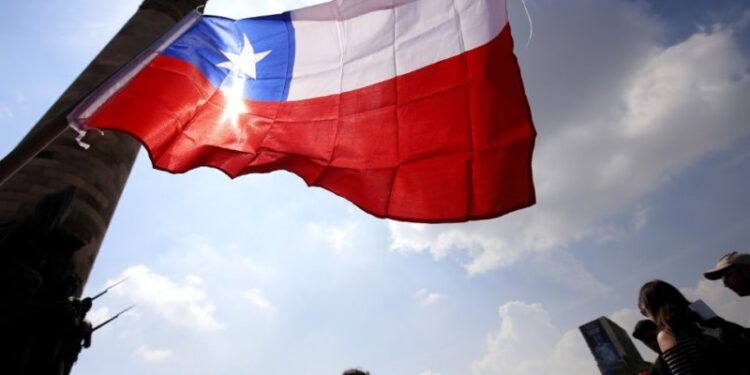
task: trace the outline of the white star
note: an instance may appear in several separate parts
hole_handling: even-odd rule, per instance
[[[247,35],[243,34],[244,44],[239,54],[239,55],[229,52],[221,51],[229,61],[224,62],[217,65],[219,67],[228,69],[233,73],[246,79],[248,78],[257,79],[256,64],[265,58],[271,51],[271,50],[258,53],[255,53],[253,46],[248,39]]]
[[[247,112],[246,104],[244,98],[245,85],[248,79],[257,79],[257,75],[256,64],[266,57],[272,50],[255,53],[253,46],[248,39],[247,35],[243,34],[244,44],[239,54],[222,51],[228,60],[216,66],[230,70],[226,78],[222,83],[220,88],[226,99],[225,107],[222,116],[222,121],[229,121],[235,128],[239,126],[238,118],[241,113]]]

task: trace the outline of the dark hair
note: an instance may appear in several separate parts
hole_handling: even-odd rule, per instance
[[[370,375],[370,373],[362,370],[360,369],[348,369],[342,374],[345,375]]]
[[[671,331],[688,328],[690,323],[698,319],[689,307],[690,303],[673,285],[661,280],[653,280],[643,285],[640,291],[639,298],[639,307],[644,314],[648,312],[651,317],[654,321],[659,329]]]
[[[633,337],[639,340],[644,341],[645,335],[649,332],[657,333],[658,329],[657,325],[653,321],[646,319],[637,322],[632,333]]]

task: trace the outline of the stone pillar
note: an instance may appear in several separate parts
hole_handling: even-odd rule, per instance
[[[76,144],[74,131],[64,133],[5,183],[0,188],[0,224],[19,220],[28,215],[36,203],[45,195],[68,186],[75,186],[78,190],[70,216],[63,225],[64,231],[88,243],[85,247],[76,252],[73,260],[75,271],[85,284],[140,147],[138,143],[127,135],[110,132],[103,134],[92,132],[85,139],[92,147],[85,151]],[[206,0],[144,0],[137,12],[62,95],[21,142],[25,142],[39,130],[48,127],[76,102],[160,36],[187,13],[205,4]]]

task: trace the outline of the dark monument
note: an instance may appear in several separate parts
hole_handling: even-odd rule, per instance
[[[95,300],[120,283],[113,285],[93,297],[78,298],[82,285],[81,279],[73,270],[71,258],[86,244],[62,230],[62,224],[70,213],[76,190],[71,187],[48,195],[37,205],[30,216],[18,222],[0,224],[0,256],[5,261],[0,263],[0,333],[0,363],[4,363],[4,369],[13,374],[69,374],[81,350],[91,346],[92,332],[117,318],[122,312],[94,328],[86,317]]]
[[[63,133],[8,179],[0,182],[0,315],[0,358],[3,374],[68,374],[82,347],[90,346],[92,333],[96,328],[84,319],[93,299],[80,297],[139,149],[139,144],[127,135],[115,133],[92,133],[86,138],[92,147],[84,152],[78,145],[73,131]],[[5,166],[14,164],[23,153],[39,144],[39,135],[52,133],[65,125],[65,114],[84,96],[165,32],[186,14],[204,4],[207,0],[144,0],[135,14],[31,130],[13,151],[0,162],[0,170],[15,170]]]
[[[74,199],[68,219],[62,224],[70,234],[87,244],[74,255],[73,264],[75,271],[85,283],[140,147],[137,141],[124,134],[109,132],[102,134],[91,132],[85,140],[92,145],[89,150],[82,150],[75,140],[76,134],[72,131],[66,131],[9,179],[0,185],[0,223],[16,221],[29,215],[34,205],[51,192],[73,185],[79,190]],[[204,4],[207,0],[145,0],[135,14],[31,130],[15,149],[20,149],[35,141],[35,135],[59,126],[62,121],[65,126],[65,116],[72,106],[165,32],[186,14]]]
[[[75,252],[86,245],[76,237],[65,232],[62,227],[70,212],[76,192],[75,188],[67,188],[44,197],[36,206],[31,215],[17,222],[3,223],[0,239],[0,292],[4,302],[0,306],[0,329],[3,333],[1,358],[7,369],[14,374],[68,374],[81,348],[89,346],[92,329],[84,317],[92,305],[90,300],[86,303],[76,298],[82,287],[80,277],[74,273],[71,260]]]
[[[630,338],[627,332],[614,322],[605,317],[601,317],[579,327],[579,328],[588,346],[596,360],[598,367],[602,375],[635,375],[642,371],[646,371],[651,368],[652,364],[643,360],[643,359]]]

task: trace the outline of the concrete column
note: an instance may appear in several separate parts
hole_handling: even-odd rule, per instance
[[[75,134],[71,131],[63,134],[9,180],[0,187],[0,223],[18,220],[28,215],[33,207],[44,195],[67,186],[77,186],[78,192],[70,217],[64,224],[64,231],[88,243],[84,248],[76,252],[73,262],[76,272],[85,283],[91,270],[139,149],[139,144],[127,135],[111,132],[101,135],[94,132],[88,134],[86,140],[92,147],[85,152],[74,142]],[[166,31],[187,13],[204,4],[207,0],[145,0],[136,13],[53,105],[21,142],[25,142],[36,132],[48,126],[66,110]]]

